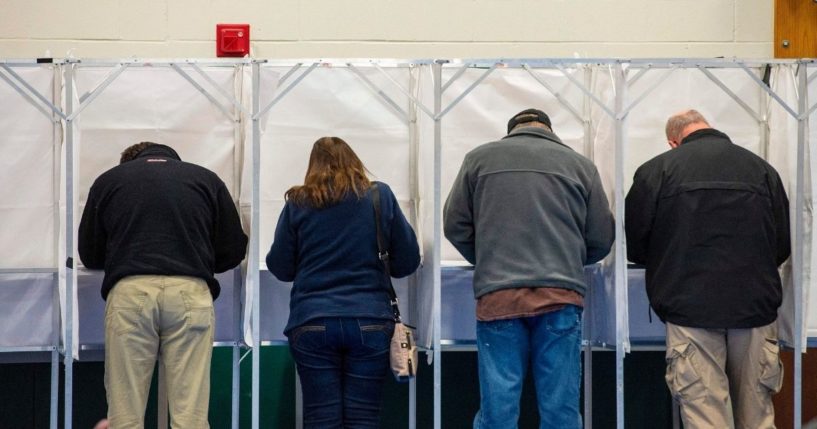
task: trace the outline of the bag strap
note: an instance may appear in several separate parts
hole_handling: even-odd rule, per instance
[[[378,257],[383,264],[387,282],[391,306],[396,322],[401,322],[401,318],[398,303],[398,299],[391,280],[389,254],[387,249],[385,249],[385,244],[381,227],[380,193],[377,185],[373,183],[371,188],[372,192],[372,202],[374,210],[378,252]]]

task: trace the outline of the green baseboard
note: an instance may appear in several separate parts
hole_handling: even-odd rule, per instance
[[[37,429],[48,428],[50,392],[50,364],[46,363],[0,364],[0,429]],[[625,359],[625,426],[629,429],[650,429],[671,428],[671,399],[664,383],[664,352],[633,352]],[[266,429],[295,429],[295,371],[288,347],[284,346],[261,347],[260,402],[260,427]],[[445,352],[442,359],[442,428],[469,428],[479,405],[476,352]],[[89,429],[106,414],[104,383],[104,364],[100,362],[78,362],[74,364],[73,428]],[[230,429],[232,420],[232,347],[214,348],[211,376],[210,426],[214,429]],[[593,354],[593,428],[615,428],[615,352],[598,352]],[[408,384],[399,384],[390,377],[384,388],[381,428],[404,429],[408,427],[409,393]],[[433,428],[433,368],[424,364],[426,356],[422,356],[417,383],[417,429]],[[240,428],[251,428],[252,353],[242,349],[243,358],[240,364]],[[523,389],[519,429],[538,428],[535,393],[529,380]],[[146,429],[157,428],[156,395],[156,379],[155,375],[146,416]],[[61,428],[63,419],[61,398],[59,420]]]

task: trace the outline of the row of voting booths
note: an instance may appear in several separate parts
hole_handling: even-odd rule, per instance
[[[117,164],[122,149],[146,139],[175,147],[182,159],[215,170],[233,194],[251,243],[243,266],[218,276],[224,290],[216,303],[216,346],[233,348],[232,425],[238,427],[239,359],[260,345],[283,345],[291,285],[278,282],[263,266],[287,188],[302,182],[313,141],[328,134],[344,138],[359,155],[374,179],[390,184],[419,239],[424,263],[414,276],[396,281],[402,312],[418,330],[418,342],[426,349],[430,366],[422,365],[421,371],[433,371],[434,428],[441,427],[441,352],[475,348],[474,300],[471,285],[472,271],[442,235],[442,206],[465,154],[477,145],[503,137],[509,116],[533,106],[550,114],[554,130],[569,147],[595,161],[616,218],[616,244],[603,262],[586,268],[589,288],[584,319],[585,364],[590,363],[592,349],[615,349],[617,428],[624,428],[624,389],[639,389],[639,385],[624,385],[624,358],[634,348],[663,346],[665,328],[650,310],[644,289],[643,269],[627,266],[623,224],[625,196],[637,166],[667,149],[663,124],[672,113],[694,107],[736,142],[769,161],[782,176],[791,202],[793,256],[782,268],[786,294],[780,311],[781,339],[795,350],[795,423],[801,414],[801,354],[817,337],[817,317],[811,279],[815,267],[812,230],[813,146],[817,139],[807,125],[817,116],[817,65],[812,60],[776,61],[725,59],[642,60],[586,59],[389,60],[350,59],[306,60],[162,60],[0,59],[0,165],[0,324],[0,362],[51,361],[51,428],[57,427],[59,401],[64,405],[64,428],[72,427],[72,363],[77,360],[101,360],[104,356],[104,304],[99,291],[102,273],[83,269],[76,254],[77,227],[90,186],[98,175]],[[252,428],[259,427],[259,385],[262,381],[259,353],[252,353]],[[585,426],[591,426],[592,371],[585,365]],[[416,427],[416,384],[409,386],[409,427]],[[59,395],[60,362],[64,363],[64,395]]]

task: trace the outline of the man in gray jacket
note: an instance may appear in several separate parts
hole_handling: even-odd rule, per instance
[[[508,135],[499,141],[483,144],[467,154],[447,200],[444,213],[444,235],[475,268],[473,287],[477,303],[477,338],[481,402],[474,424],[474,429],[516,428],[521,390],[529,362],[533,373],[542,428],[581,428],[581,418],[579,413],[581,318],[586,284],[583,266],[597,262],[607,255],[614,239],[614,222],[598,172],[592,162],[563,144],[552,131],[549,117],[540,110],[529,109],[516,114],[508,123]]]

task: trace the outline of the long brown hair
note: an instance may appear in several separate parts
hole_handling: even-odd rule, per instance
[[[324,208],[339,202],[351,192],[359,197],[363,196],[371,184],[366,175],[367,171],[360,159],[346,142],[338,137],[322,137],[314,143],[303,185],[294,186],[285,193],[286,199],[298,205],[316,208]]]

